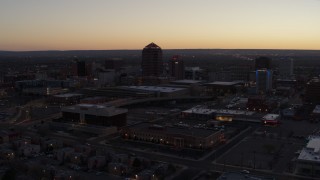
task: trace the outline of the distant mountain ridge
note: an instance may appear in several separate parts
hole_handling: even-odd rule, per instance
[[[215,55],[213,54],[219,55],[223,54],[228,55],[233,55],[237,54],[242,55],[253,55],[288,56],[320,56],[320,50],[289,50],[255,49],[163,49],[164,53],[173,54],[184,54],[188,55],[192,54],[199,55],[208,54]],[[0,56],[23,57],[29,56],[36,57],[70,57],[74,56],[85,57],[97,57],[114,56],[118,57],[123,55],[128,56],[140,56],[142,49],[140,50],[75,50],[61,51],[57,50],[39,51],[0,51]]]

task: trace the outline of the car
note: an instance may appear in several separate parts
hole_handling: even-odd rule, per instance
[[[53,158],[53,155],[52,154],[48,154],[47,157],[49,158]]]
[[[247,170],[242,170],[241,172],[245,174],[249,174],[251,173]]]

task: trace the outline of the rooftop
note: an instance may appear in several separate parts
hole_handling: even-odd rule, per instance
[[[213,113],[220,114],[237,115],[249,115],[249,116],[254,114],[256,112],[250,111],[238,110],[222,109],[210,109],[196,106],[190,109],[183,111],[183,113],[187,113],[202,114],[206,114],[208,115]]]
[[[308,84],[316,83],[317,84],[320,82],[320,78],[318,77],[314,77],[313,79],[308,82]]]
[[[84,94],[71,93],[68,93],[64,94],[54,95],[54,97],[68,98],[72,97],[81,96]]]
[[[320,105],[318,105],[314,108],[313,113],[315,114],[319,114],[320,112]]]
[[[112,116],[121,114],[129,112],[127,111],[129,110],[122,108],[117,108],[113,106],[102,105],[92,104],[77,104],[77,105],[65,107],[62,108],[62,112],[66,112],[79,113],[86,112],[84,113],[94,115],[101,116]]]
[[[94,97],[90,97],[82,99],[83,101],[90,100],[98,100],[107,99],[105,97],[101,96],[96,96]]]
[[[276,178],[268,177],[264,177],[252,175],[248,173],[234,172],[225,172],[227,173],[223,173],[217,180],[273,180]]]
[[[157,125],[150,123],[145,122],[145,123],[136,124],[128,127],[131,128],[138,130],[142,132],[151,131],[157,131],[161,132],[161,131],[167,134],[176,134],[188,136],[205,137],[207,137],[213,134],[219,132],[213,130],[196,128],[188,127],[183,127],[167,126],[163,126]]]
[[[265,120],[275,120],[280,116],[277,114],[269,114],[265,115],[262,119]]]
[[[298,158],[298,160],[302,160],[311,161],[320,162],[320,139],[319,135],[317,138],[316,136],[312,138],[311,137],[306,147],[302,149],[300,154]]]
[[[229,82],[221,81],[214,81],[216,82],[207,83],[207,85],[214,85],[227,86],[231,86],[236,85],[242,82],[238,81],[233,81]]]
[[[167,93],[174,92],[184,90],[187,88],[183,88],[169,87],[153,86],[121,86],[124,88],[136,90],[154,92],[158,92]]]
[[[145,48],[147,48],[150,49],[148,48],[155,49],[161,49],[159,46],[152,42],[153,43],[148,44]]]
[[[170,83],[181,84],[196,84],[204,82],[200,80],[191,80],[186,79],[182,80],[173,81]]]

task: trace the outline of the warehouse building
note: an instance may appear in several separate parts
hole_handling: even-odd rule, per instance
[[[96,125],[103,126],[112,126],[121,127],[126,125],[126,118],[128,110],[127,109],[112,107],[114,106],[108,106],[89,104],[77,104],[79,105],[64,107],[62,109],[62,117],[64,121],[68,122],[84,124]]]
[[[178,148],[209,148],[224,140],[224,134],[219,130],[212,130],[196,128],[191,128],[172,126],[162,126],[149,123],[142,123],[124,127],[121,131],[122,136],[127,139],[132,139],[157,143],[174,146]]]

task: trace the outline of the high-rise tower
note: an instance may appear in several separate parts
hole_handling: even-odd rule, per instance
[[[259,57],[255,59],[255,70],[264,69],[271,69],[271,59],[267,57]]]
[[[154,43],[151,43],[145,47],[142,52],[142,61],[141,65],[142,69],[142,76],[154,76],[158,77],[162,75],[163,73],[163,66],[162,53],[162,49]]]
[[[172,57],[171,61],[169,61],[169,68],[170,76],[174,77],[177,81],[178,80],[184,79],[184,75],[185,71],[184,67],[184,63],[181,57],[177,55],[176,55]]]

